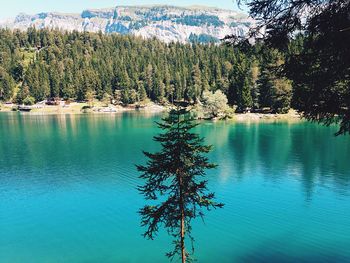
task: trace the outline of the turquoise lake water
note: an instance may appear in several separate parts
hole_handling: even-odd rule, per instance
[[[57,263],[168,262],[164,254],[172,249],[171,241],[163,230],[153,242],[143,238],[137,210],[146,203],[135,188],[141,183],[134,165],[145,162],[141,150],[154,151],[158,148],[151,139],[158,131],[154,123],[159,117],[133,113],[114,115],[37,116],[13,113],[0,115],[0,263]],[[225,203],[225,208],[207,213],[205,224],[198,220],[194,221],[195,256],[200,263],[223,262],[350,262],[350,136],[333,137],[336,127],[325,127],[306,122],[290,123],[285,122],[232,124],[228,122],[205,122],[196,129],[214,149],[209,158],[220,166],[208,174],[210,189],[216,192],[218,200]]]

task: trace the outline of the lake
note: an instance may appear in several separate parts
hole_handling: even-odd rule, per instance
[[[171,239],[162,230],[154,241],[144,239],[141,235],[143,231],[137,210],[146,203],[136,189],[141,183],[134,165],[146,162],[141,150],[154,151],[159,148],[151,139],[159,131],[153,122],[160,117],[138,113],[127,113],[111,115],[59,115],[45,116],[14,113],[0,114],[0,263],[29,263],[68,262],[73,263],[152,262],[168,262],[164,254],[172,249]],[[220,167],[207,173],[209,188],[216,193],[217,199],[225,204],[225,208],[207,213],[204,225],[200,219],[193,222],[193,233],[195,240],[195,256],[200,263],[219,262],[223,263],[242,262],[350,262],[350,136],[333,137],[336,127],[324,127],[310,122],[234,123],[222,122],[204,122],[196,129],[214,149],[209,156]]]

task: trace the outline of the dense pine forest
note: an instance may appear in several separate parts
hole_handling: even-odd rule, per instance
[[[273,112],[284,113],[291,107],[293,94],[291,81],[280,75],[277,69],[288,57],[288,52],[295,52],[295,46],[283,54],[276,50],[257,44],[247,49],[232,46],[225,44],[187,44],[173,43],[167,44],[155,39],[147,40],[125,35],[79,32],[63,32],[56,30],[37,30],[31,27],[25,32],[0,29],[0,100],[5,102],[9,101],[28,104],[51,98],[58,98],[69,100],[85,101],[92,97],[102,100],[107,97],[113,97],[118,104],[132,104],[148,99],[160,103],[170,103],[175,100],[200,101],[204,91],[213,91],[221,90],[227,97],[229,105],[235,105],[238,110],[270,108]]]

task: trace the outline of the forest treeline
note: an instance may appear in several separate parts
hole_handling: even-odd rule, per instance
[[[248,108],[260,109],[267,107],[276,112],[286,112],[291,106],[293,94],[291,81],[280,75],[276,68],[285,61],[287,54],[283,54],[276,50],[257,44],[247,50],[223,44],[187,44],[173,43],[167,44],[155,39],[145,40],[137,37],[124,35],[81,32],[64,32],[57,30],[39,30],[30,27],[27,31],[0,29],[0,100],[21,103],[28,101],[38,102],[50,98],[58,98],[83,101],[92,96],[100,100],[109,95],[124,104],[130,104],[147,99],[161,103],[171,102],[175,100],[199,101],[204,91],[213,91],[221,90],[227,97],[229,105],[235,105],[241,110]]]

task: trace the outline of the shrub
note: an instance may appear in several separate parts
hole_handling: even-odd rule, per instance
[[[35,100],[34,97],[30,96],[28,96],[24,99],[22,100],[24,101],[22,101],[24,105],[26,105],[30,106],[35,104]]]

